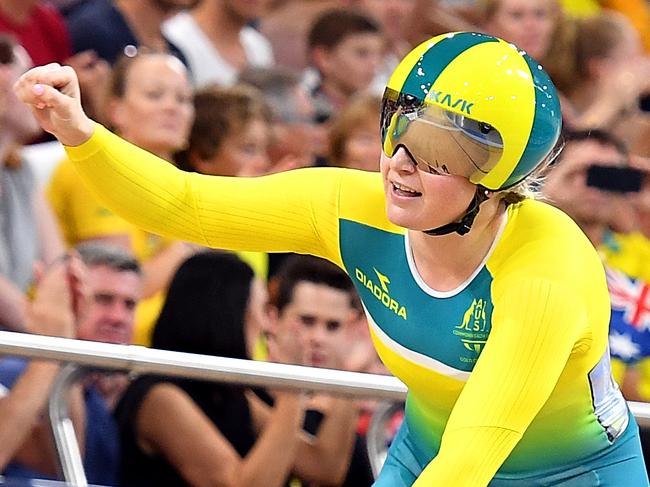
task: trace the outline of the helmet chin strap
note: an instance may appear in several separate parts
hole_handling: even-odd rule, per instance
[[[464,214],[459,220],[430,230],[425,230],[424,233],[428,235],[437,236],[446,235],[455,232],[460,235],[464,235],[470,231],[474,221],[480,209],[480,205],[490,198],[490,191],[478,184],[474,196]]]

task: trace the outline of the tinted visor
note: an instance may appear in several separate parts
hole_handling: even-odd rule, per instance
[[[442,108],[429,99],[422,99],[387,88],[383,96],[381,114],[381,133],[383,149],[387,156],[392,157],[399,147],[403,147],[409,154],[420,169],[435,173],[459,175],[471,179],[487,174],[500,160],[503,150],[502,137],[495,128],[487,124]]]

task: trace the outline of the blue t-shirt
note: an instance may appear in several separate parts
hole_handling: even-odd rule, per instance
[[[88,50],[94,50],[98,56],[112,64],[122,55],[126,46],[139,46],[139,42],[120,11],[115,8],[111,0],[89,0],[73,10],[66,20],[72,43],[73,52],[77,53]],[[167,42],[170,53],[177,57],[187,66],[186,59],[178,48],[168,41]]]
[[[120,453],[119,448],[119,433],[114,419],[101,396],[93,387],[87,387],[84,391],[86,410],[86,424],[84,466],[88,483],[106,486],[117,486]],[[0,384],[10,390],[28,365],[28,361],[23,359],[10,357],[0,359]],[[29,469],[16,462],[11,462],[2,473],[6,478],[40,479],[52,479],[51,476]]]

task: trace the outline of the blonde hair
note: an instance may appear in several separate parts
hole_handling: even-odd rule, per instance
[[[527,199],[541,199],[541,189],[547,173],[551,170],[552,166],[561,153],[565,144],[564,137],[560,136],[560,138],[552,150],[533,172],[516,185],[511,188],[498,192],[497,195],[507,204],[515,204]]]

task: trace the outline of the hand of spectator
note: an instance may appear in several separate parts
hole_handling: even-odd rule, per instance
[[[646,238],[650,238],[650,158],[643,157],[635,155],[630,155],[630,165],[645,172],[646,174],[641,191],[630,195],[634,207],[636,211],[639,225],[639,230]]]
[[[26,326],[30,332],[43,335],[71,338],[76,337],[76,327],[77,317],[85,296],[85,282],[83,265],[77,256],[57,260],[47,271],[37,268],[35,272],[36,276],[35,293],[33,301],[29,303],[26,313]]]
[[[364,313],[357,313],[344,328],[337,345],[334,349],[336,357],[332,357],[331,363],[331,367],[336,369],[357,372],[370,372],[374,365],[379,360],[375,351],[370,335],[366,319]]]
[[[70,67],[54,63],[33,68],[21,76],[13,87],[19,99],[31,107],[35,117],[43,129],[57,137],[62,144],[70,146],[80,145],[91,137],[94,129],[94,124],[86,115],[83,110],[81,104],[79,83],[75,71]]]
[[[638,193],[631,195],[633,203],[638,211],[646,215],[650,216],[650,158],[632,154],[630,157],[630,166],[645,172],[645,175],[641,189]]]
[[[639,230],[639,223],[638,216],[635,210],[634,201],[634,193],[624,193],[619,195],[612,195],[609,204],[613,209],[611,213],[612,217],[608,224],[611,229],[615,232],[624,234],[628,234]]]

